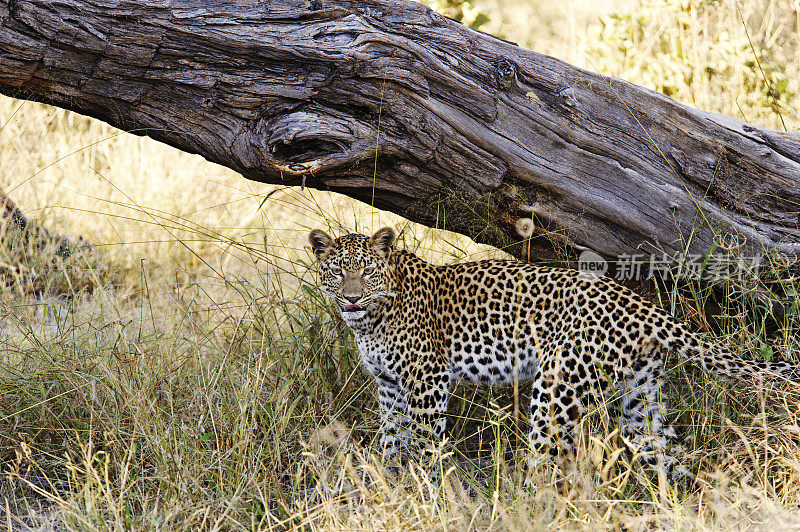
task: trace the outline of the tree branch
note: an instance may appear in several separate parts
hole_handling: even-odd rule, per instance
[[[688,108],[662,95],[614,78],[600,76],[467,28],[419,4],[397,0],[272,0],[252,3],[193,0],[144,3],[114,0],[0,0],[0,93],[48,103],[101,119],[124,130],[146,135],[231,168],[250,179],[271,183],[300,184],[341,192],[428,225],[437,225],[522,254],[518,229],[533,217],[532,256],[549,256],[559,249],[592,249],[610,258],[636,253],[687,251],[704,255],[724,233],[745,237],[747,252],[777,251],[796,257],[800,249],[800,135],[761,129],[730,118]]]

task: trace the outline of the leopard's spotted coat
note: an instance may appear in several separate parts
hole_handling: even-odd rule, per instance
[[[744,360],[692,331],[658,307],[611,280],[587,276],[576,271],[505,260],[491,260],[435,267],[407,251],[394,249],[395,231],[385,227],[373,235],[347,234],[335,240],[321,230],[313,230],[308,238],[319,263],[319,282],[354,333],[363,365],[377,380],[382,427],[381,444],[385,452],[395,456],[407,442],[408,432],[426,426],[440,436],[445,432],[447,399],[451,387],[462,379],[475,382],[510,383],[516,379],[532,381],[530,408],[530,446],[558,455],[571,448],[575,426],[590,403],[610,401],[620,413],[620,430],[647,456],[663,464],[665,440],[673,431],[664,419],[660,392],[663,380],[663,354],[672,349],[709,371],[739,380],[768,374],[796,379],[798,370],[791,363]]]

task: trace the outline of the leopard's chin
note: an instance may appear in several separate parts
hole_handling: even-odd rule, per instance
[[[337,302],[340,313],[346,323],[350,323],[362,320],[367,315],[367,307],[362,305],[353,304],[343,305]]]
[[[341,312],[342,317],[346,323],[351,323],[359,321],[363,319],[367,314],[367,310],[360,306],[361,310],[351,310],[347,311],[343,310]]]

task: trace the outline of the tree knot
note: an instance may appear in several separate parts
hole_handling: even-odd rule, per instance
[[[494,79],[495,77],[495,85],[500,89],[507,89],[512,86],[516,78],[516,69],[515,64],[504,58],[498,60],[495,66]]]
[[[368,156],[370,152],[371,144],[369,139],[374,139],[375,134],[372,129],[351,117],[332,113],[328,110],[306,109],[258,121],[253,140],[257,152],[261,154],[271,166],[292,174],[303,174],[329,170],[347,164],[351,164]]]

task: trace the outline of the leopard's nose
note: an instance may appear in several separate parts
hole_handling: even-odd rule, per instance
[[[354,304],[362,297],[359,295],[351,296],[349,295],[345,295],[342,297],[348,301],[353,304]]]

